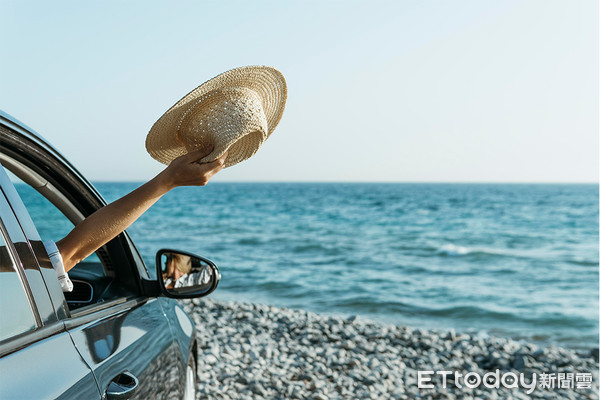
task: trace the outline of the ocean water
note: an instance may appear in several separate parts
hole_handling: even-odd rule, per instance
[[[202,188],[177,188],[164,197],[128,230],[150,269],[154,269],[154,255],[159,248],[168,247],[194,252],[214,260],[220,266],[222,281],[212,297],[270,304],[336,315],[358,315],[362,318],[417,327],[467,331],[481,336],[497,335],[576,348],[598,347],[599,252],[598,185],[460,184],[260,183],[212,183]],[[136,183],[99,183],[95,185],[108,202],[114,200],[140,185]]]

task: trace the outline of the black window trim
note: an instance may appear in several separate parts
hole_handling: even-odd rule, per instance
[[[87,308],[73,312],[71,318],[62,321],[64,324],[66,329],[70,330],[86,324],[104,319],[139,306],[150,300],[148,297],[140,296],[136,297],[120,298],[96,304],[94,308]]]

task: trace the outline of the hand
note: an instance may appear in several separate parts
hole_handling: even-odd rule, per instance
[[[211,177],[223,168],[227,153],[212,162],[206,163],[197,162],[211,153],[214,147],[209,145],[209,147],[183,155],[173,160],[170,164],[160,175],[163,179],[169,190],[175,187],[182,186],[203,186],[207,184]]]

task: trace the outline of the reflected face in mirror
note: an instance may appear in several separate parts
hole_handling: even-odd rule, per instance
[[[200,294],[211,291],[216,284],[218,271],[207,261],[195,256],[171,251],[166,251],[160,255],[161,274],[165,288],[171,293],[176,294]]]
[[[165,253],[166,273],[162,275],[165,282],[165,287],[168,289],[174,288],[175,283],[180,280],[181,277],[188,275],[191,271],[191,257],[186,255],[179,254],[173,253]]]

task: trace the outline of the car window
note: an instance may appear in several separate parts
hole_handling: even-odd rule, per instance
[[[68,274],[74,286],[73,291],[64,293],[67,304],[71,311],[85,307],[89,308],[96,304],[103,303],[109,300],[133,296],[132,292],[122,284],[116,276],[115,269],[109,251],[104,247],[75,266]],[[46,241],[51,240],[56,242],[66,236],[74,227],[73,223],[51,202],[34,188],[9,171],[7,171],[8,175],[27,210],[42,240]]]
[[[33,221],[40,236],[44,241],[48,240],[57,241],[65,237],[74,227],[73,223],[48,200],[32,187],[22,181],[12,173],[8,172],[9,176],[27,209],[30,216]],[[84,260],[86,262],[101,262],[96,253],[94,253]]]
[[[24,287],[16,268],[16,264],[14,260],[14,256],[9,249],[1,231],[0,234],[0,341],[8,339],[12,337],[32,330],[36,328],[36,321],[28,298]]]

